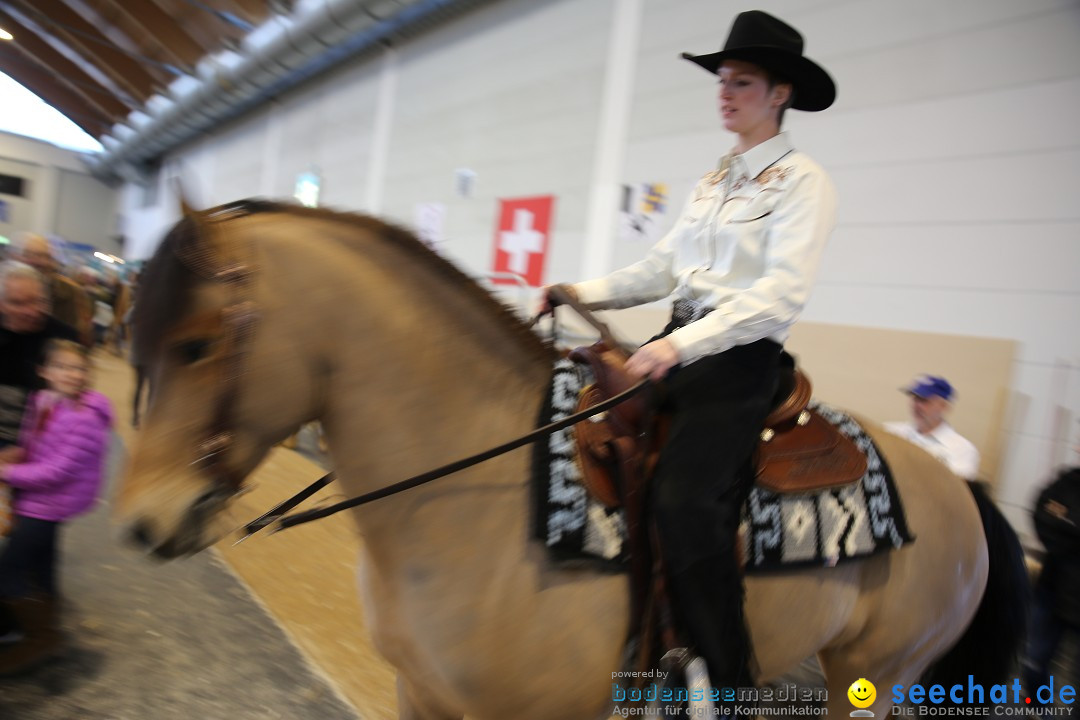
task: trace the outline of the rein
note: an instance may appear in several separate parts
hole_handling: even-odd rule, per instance
[[[241,528],[243,534],[234,544],[238,544],[268,526],[275,525],[274,532],[317,520],[408,490],[481,463],[542,439],[558,431],[600,414],[626,401],[652,383],[647,379],[643,379],[628,389],[596,405],[497,446],[365,494],[327,506],[293,514],[286,513],[335,480],[334,472],[329,473]],[[566,304],[600,332],[601,338],[612,348],[620,347],[607,326],[599,320],[562,286],[551,287],[549,292],[553,305]],[[539,313],[530,324],[535,325],[543,315]]]
[[[289,499],[281,503],[263,515],[243,526],[244,535],[238,540],[238,544],[265,527],[276,523],[275,532],[316,520],[387,497],[449,475],[537,441],[553,433],[604,412],[627,400],[651,383],[646,378],[625,391],[584,411],[579,412],[490,449],[428,471],[360,496],[328,506],[290,515],[284,514],[334,480],[334,473],[329,473]]]

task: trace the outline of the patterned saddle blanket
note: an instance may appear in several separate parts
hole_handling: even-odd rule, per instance
[[[897,548],[913,540],[889,468],[865,430],[847,414],[815,402],[810,406],[854,443],[867,458],[867,472],[856,483],[815,492],[779,494],[754,485],[743,510],[740,530],[746,573],[801,566],[827,566]],[[581,480],[581,472],[576,455],[574,428],[567,428],[533,446],[534,536],[546,545],[553,562],[574,566],[589,565],[620,573],[627,569],[626,524],[621,510],[608,508],[589,496]],[[593,381],[589,369],[565,358],[556,363],[551,384],[539,421],[541,425],[560,420],[575,412],[580,391]]]

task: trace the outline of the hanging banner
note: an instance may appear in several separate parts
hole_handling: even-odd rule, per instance
[[[618,236],[620,241],[645,243],[652,245],[662,237],[660,230],[664,225],[664,218],[667,208],[669,191],[666,183],[644,183],[633,185],[623,185],[622,201],[619,216]]]
[[[500,208],[495,236],[493,270],[497,272],[507,272],[522,276],[530,286],[539,287],[542,283],[548,245],[554,196],[548,196],[500,200]],[[510,283],[510,280],[495,280],[500,283]]]
[[[445,241],[444,228],[447,209],[445,204],[438,203],[423,203],[415,205],[415,225],[417,235],[422,242],[434,251],[441,252],[441,247]]]

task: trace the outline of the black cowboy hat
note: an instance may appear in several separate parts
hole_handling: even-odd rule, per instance
[[[744,60],[758,65],[792,84],[795,90],[794,109],[809,111],[825,110],[834,102],[836,95],[835,83],[823,68],[803,55],[804,39],[795,28],[764,12],[755,10],[740,13],[734,20],[723,49],[715,53],[700,55],[682,53],[682,57],[715,74],[724,60],[731,59]]]

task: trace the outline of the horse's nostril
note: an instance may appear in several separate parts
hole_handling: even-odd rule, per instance
[[[148,521],[142,520],[135,524],[131,531],[130,536],[131,541],[140,548],[147,550],[152,549],[153,543],[150,525]]]

